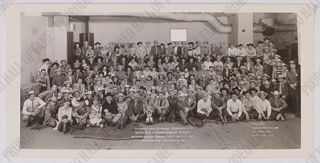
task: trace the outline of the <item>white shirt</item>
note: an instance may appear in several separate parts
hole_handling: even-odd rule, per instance
[[[212,110],[211,102],[212,101],[208,98],[206,102],[202,99],[198,101],[197,106],[197,112],[201,114],[210,114]],[[207,113],[206,113],[203,111],[201,110],[203,109],[207,110]]]
[[[238,56],[242,56],[243,57],[247,55],[247,53],[246,49],[242,48],[243,49],[238,49]]]
[[[205,67],[205,70],[209,70],[210,67],[215,65],[210,61],[206,61],[203,63]]]
[[[260,106],[262,102],[262,100],[256,95],[252,97],[252,99],[254,103],[255,108],[259,114],[260,113],[262,112]]]
[[[48,73],[49,65],[48,64],[44,64],[40,66],[39,71],[40,73],[42,69],[45,69],[45,72]]]
[[[227,51],[228,56],[237,56],[239,53],[238,49],[234,47],[235,48],[228,48]]]
[[[58,113],[58,120],[61,121],[63,116],[66,115],[68,116],[68,120],[70,120],[71,122],[72,109],[71,107],[66,108],[63,106],[59,108]]]
[[[23,105],[22,114],[27,115],[32,115],[30,114],[34,112],[36,108],[40,108],[45,106],[46,104],[45,102],[38,97],[34,97],[33,101],[29,99],[26,100]]]
[[[226,109],[228,113],[230,116],[234,114],[231,112],[238,112],[238,116],[240,117],[242,113],[243,105],[242,107],[242,102],[238,99],[235,100],[237,101],[233,101],[233,99],[229,99],[227,102],[227,109]]]
[[[261,100],[260,107],[261,111],[264,111],[262,112],[267,111],[267,116],[270,116],[271,112],[271,106],[270,102],[266,99],[265,100]]]
[[[256,49],[252,48],[253,49],[249,49],[245,50],[248,52],[246,52],[248,56],[256,56],[257,54],[256,53]]]
[[[218,67],[219,66],[223,68],[223,62],[221,61],[214,61],[213,64],[214,68]]]

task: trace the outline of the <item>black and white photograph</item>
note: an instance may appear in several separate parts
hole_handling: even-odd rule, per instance
[[[256,149],[301,149],[301,57],[296,13],[256,12],[237,13],[209,12],[107,12],[92,12],[70,13],[62,12],[20,13],[21,74],[20,81],[20,116],[20,149],[60,149],[71,150],[75,149],[130,150],[169,149],[190,150],[205,149],[209,150]]]

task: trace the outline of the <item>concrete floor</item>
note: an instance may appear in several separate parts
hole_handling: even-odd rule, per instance
[[[285,121],[279,122],[262,122],[254,121],[231,123],[226,126],[222,126],[215,123],[206,123],[204,127],[199,128],[190,126],[185,127],[179,123],[165,123],[167,122],[144,127],[163,128],[185,128],[186,134],[176,134],[172,135],[160,134],[155,135],[161,138],[154,138],[155,134],[147,135],[150,138],[130,140],[102,140],[83,138],[73,138],[72,135],[65,135],[50,128],[45,128],[41,130],[31,130],[22,126],[21,129],[21,148],[24,149],[157,149],[161,148],[168,149],[293,149],[300,148],[301,139],[300,128],[301,123],[299,118],[295,118],[292,116]],[[164,136],[176,136],[178,135],[182,137],[179,142],[171,142],[175,140],[179,139],[160,139]]]

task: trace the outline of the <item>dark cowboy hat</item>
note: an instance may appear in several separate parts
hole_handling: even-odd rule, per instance
[[[93,45],[101,45],[101,43],[99,42],[97,42]]]
[[[229,90],[225,88],[221,88],[220,91],[221,93],[224,89],[228,94],[229,92]]]
[[[44,62],[46,62],[51,60],[49,58],[45,58],[41,61]]]
[[[172,45],[172,43],[170,42],[168,43],[166,44],[168,45]]]
[[[109,97],[113,97],[112,93],[111,92],[107,92],[105,96],[106,97],[111,96]]]
[[[232,92],[237,92],[235,91],[241,92],[241,90],[237,87],[236,87],[232,89]]]
[[[251,93],[250,90],[246,90],[248,91],[244,91],[243,90],[242,95],[246,95],[248,92],[250,94]]]
[[[58,68],[59,67],[59,63],[55,62],[51,65],[54,66],[55,64]]]
[[[231,95],[239,95],[239,93],[235,91],[231,91]]]
[[[146,91],[146,88],[144,86],[141,86],[138,88],[143,90]]]
[[[246,45],[248,46],[254,46],[254,44],[250,43],[248,44]]]
[[[257,92],[259,91],[255,88],[250,88],[249,91],[252,92],[253,91]]]

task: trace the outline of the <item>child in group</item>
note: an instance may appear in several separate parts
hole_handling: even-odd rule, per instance
[[[89,116],[89,122],[87,127],[92,126],[100,126],[98,127],[103,128],[103,126],[101,114],[102,107],[99,102],[97,98],[96,97],[93,101],[93,105],[91,106],[91,110]]]

